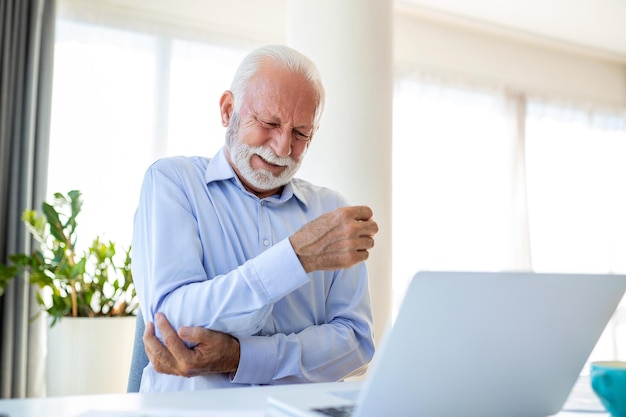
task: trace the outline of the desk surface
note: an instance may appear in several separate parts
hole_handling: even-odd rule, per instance
[[[0,416],[17,417],[35,416],[40,417],[72,417],[91,411],[138,411],[153,410],[224,411],[264,411],[267,404],[267,397],[276,393],[287,393],[294,390],[310,390],[312,394],[328,385],[336,386],[338,390],[357,388],[360,382],[338,383],[252,387],[246,388],[228,388],[203,391],[183,392],[151,393],[113,394],[24,399],[0,400]]]
[[[126,417],[123,412],[129,412],[128,416],[137,416],[136,411],[163,410],[194,411],[205,411],[209,415],[237,416],[250,415],[262,416],[267,404],[267,397],[278,394],[283,395],[297,391],[309,391],[311,396],[332,386],[334,391],[357,389],[362,382],[345,382],[343,383],[333,383],[218,389],[208,391],[128,394],[112,394],[46,398],[0,400],[0,416],[17,417],[35,416],[40,417],[72,417],[93,411],[119,411],[119,417]],[[610,415],[598,411],[602,409],[590,388],[588,378],[581,378],[574,388],[565,408],[573,410],[583,408],[588,412],[562,411],[557,417],[580,417],[589,414],[589,410],[595,410],[594,416],[602,417]],[[211,413],[216,410],[220,413]]]

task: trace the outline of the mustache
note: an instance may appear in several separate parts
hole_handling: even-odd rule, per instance
[[[250,154],[255,154],[259,156],[266,161],[274,165],[287,167],[293,165],[294,161],[289,157],[280,157],[275,154],[271,149],[265,147],[258,146],[254,147],[250,147],[249,150]]]

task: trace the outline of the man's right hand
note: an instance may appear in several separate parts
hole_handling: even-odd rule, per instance
[[[155,321],[164,339],[163,343],[156,337],[153,323],[147,321],[143,337],[144,345],[146,353],[155,370],[162,373],[187,377],[217,373],[235,373],[238,367],[240,350],[238,340],[227,334],[199,327],[181,327],[177,333],[162,313],[156,313]],[[189,349],[183,341],[191,342],[195,347]]]
[[[378,231],[378,224],[372,219],[373,213],[368,206],[353,206],[351,207],[343,207],[327,213],[304,225],[300,230],[290,237],[290,242],[293,248],[306,272],[310,272],[318,270],[336,270],[348,268],[368,259],[369,255],[368,250],[375,246],[373,237]]]

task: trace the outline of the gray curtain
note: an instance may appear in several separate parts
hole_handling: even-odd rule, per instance
[[[6,264],[9,254],[28,251],[33,243],[29,237],[21,221],[21,212],[28,208],[39,209],[46,192],[54,40],[55,0],[0,0],[0,246],[0,261]],[[0,300],[0,398],[38,397],[45,395],[45,320],[31,321],[31,317],[38,311],[32,287],[22,278],[13,280]]]

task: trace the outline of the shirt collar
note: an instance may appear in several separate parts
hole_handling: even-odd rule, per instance
[[[223,146],[211,160],[210,158],[205,174],[205,181],[207,184],[218,181],[231,180],[243,191],[250,194],[243,186],[241,182],[225,156],[224,148]],[[281,196],[271,196],[264,199],[278,203],[287,201],[294,197],[305,206],[308,206],[303,192],[300,188],[297,181],[292,180],[284,186]]]
[[[231,179],[232,178],[237,178],[235,173],[224,154],[224,147],[222,147],[213,158],[210,159],[205,172],[205,181],[207,184],[214,182]]]

